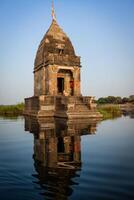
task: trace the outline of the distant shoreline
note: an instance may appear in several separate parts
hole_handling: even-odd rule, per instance
[[[19,116],[23,115],[24,105],[24,103],[18,103],[20,104],[12,105],[0,105],[0,116]]]

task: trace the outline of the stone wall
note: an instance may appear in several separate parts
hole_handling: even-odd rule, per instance
[[[37,114],[38,110],[39,112],[40,107],[39,102],[39,98],[34,96],[35,97],[25,98],[25,103],[24,114],[29,114],[34,113],[32,114]]]
[[[31,115],[39,117],[56,117],[73,118],[99,117],[101,117],[99,113],[96,110],[96,104],[92,101],[94,101],[92,97],[72,96],[68,97],[64,96],[55,96],[45,95],[41,95],[38,97],[33,97],[25,99],[25,109],[24,114],[29,115]]]
[[[64,66],[54,65],[50,65],[46,67],[41,67],[39,70],[35,71],[34,72],[34,96],[47,95],[51,95],[55,96],[58,95],[57,80],[58,77],[63,77],[64,79],[64,86],[66,93],[67,93],[69,97],[70,95],[77,96],[81,95],[80,86],[80,67],[74,66],[76,67],[70,66],[71,67]],[[70,87],[70,83],[71,79],[73,82],[73,88]],[[63,69],[64,73],[59,73],[61,69],[62,71]]]
[[[34,96],[38,96],[44,94],[45,94],[46,86],[46,79],[45,81],[46,77],[46,70],[43,66],[40,70],[34,72]]]

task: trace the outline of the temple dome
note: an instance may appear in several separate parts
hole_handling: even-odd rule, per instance
[[[53,19],[50,27],[43,38],[38,48],[36,56],[35,61],[34,67],[37,68],[42,65],[44,65],[47,61],[49,55],[62,56],[67,58],[68,57],[76,57],[74,49],[72,44],[70,40],[66,34],[64,32],[59,26],[56,21],[56,20]]]

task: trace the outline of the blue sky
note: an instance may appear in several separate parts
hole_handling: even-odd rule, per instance
[[[55,9],[58,23],[64,30],[70,38],[74,46],[77,55],[81,56],[81,61],[82,65],[81,72],[81,86],[82,94],[91,96],[92,95],[98,97],[111,95],[118,96],[128,96],[134,93],[134,12],[134,0],[63,0],[55,0]],[[0,72],[0,104],[14,104],[23,101],[24,97],[28,97],[33,95],[33,66],[36,53],[39,44],[43,36],[51,24],[51,0],[0,0]]]

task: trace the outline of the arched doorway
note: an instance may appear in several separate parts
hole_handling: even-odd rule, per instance
[[[72,96],[74,93],[74,83],[73,74],[71,70],[61,69],[60,69],[57,74],[57,93],[60,95]]]

